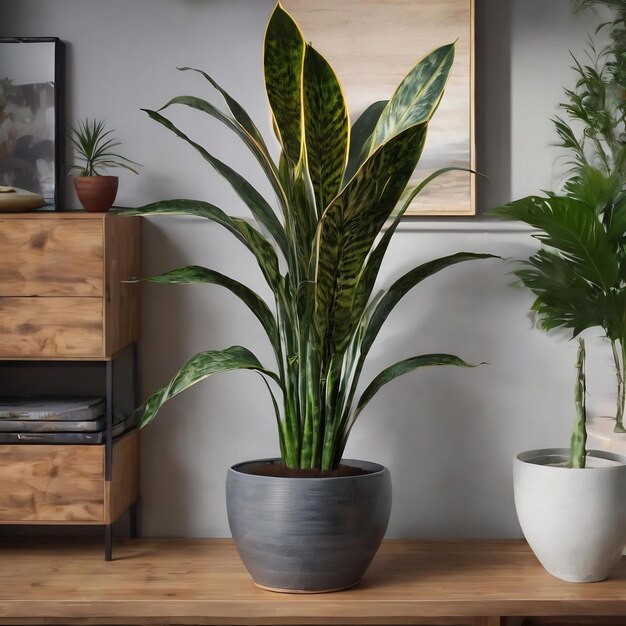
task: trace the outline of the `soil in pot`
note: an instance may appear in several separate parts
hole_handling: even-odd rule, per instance
[[[239,470],[251,475],[288,478],[327,478],[357,476],[365,475],[371,473],[365,469],[355,466],[340,464],[337,469],[331,470],[322,470],[306,468],[300,469],[290,468],[283,464],[279,463],[261,463],[243,468]]]

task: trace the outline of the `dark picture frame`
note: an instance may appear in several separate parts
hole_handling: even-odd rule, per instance
[[[22,188],[42,195],[46,203],[45,210],[61,210],[64,199],[65,165],[65,45],[58,37],[0,37],[0,60],[4,45],[19,46],[33,44],[50,44],[48,66],[53,63],[53,69],[44,76],[44,80],[38,79],[31,84],[25,83],[20,79],[20,75],[29,76],[32,50],[24,49],[24,65],[19,65],[21,54],[13,53],[20,48],[12,50],[10,55],[12,66],[9,70],[0,64],[0,141],[0,185],[8,185]],[[30,133],[27,124],[12,118],[19,117],[20,110],[32,113],[43,133],[43,139],[34,132]],[[43,99],[45,108],[45,112],[37,109]],[[4,112],[1,105],[4,100]]]

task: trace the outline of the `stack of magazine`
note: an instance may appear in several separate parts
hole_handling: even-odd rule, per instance
[[[53,396],[37,396],[28,398],[0,398],[0,443],[56,443],[79,444],[100,444],[106,442],[106,403],[104,397]],[[113,439],[132,427],[131,418],[126,418],[120,411],[114,411],[112,434]]]

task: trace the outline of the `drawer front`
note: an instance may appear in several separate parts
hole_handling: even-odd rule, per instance
[[[104,519],[104,447],[79,445],[17,445],[0,445],[0,523],[41,523],[45,522],[82,523],[102,523]]]
[[[0,297],[0,358],[102,357],[104,352],[103,341],[103,302],[102,298],[8,297]]]
[[[102,296],[104,292],[103,237],[103,220],[37,219],[0,219],[0,296]]]

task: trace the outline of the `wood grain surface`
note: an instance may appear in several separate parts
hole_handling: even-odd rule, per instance
[[[128,283],[128,278],[137,278],[141,271],[141,217],[125,217],[111,215],[105,222],[104,240],[105,244],[105,283],[106,287],[104,313],[105,317],[105,335],[106,339],[105,354],[111,355],[129,345],[139,338],[140,324],[140,283]]]
[[[0,356],[15,359],[25,357],[62,357],[103,356],[103,298],[85,297],[0,297]]]
[[[45,220],[22,215],[22,219],[0,219],[0,296],[103,296],[103,236],[101,220],[88,220],[74,221],[65,219]]]
[[[104,447],[87,445],[0,445],[0,523],[41,523],[45,522],[72,523],[103,523],[104,513]]]
[[[402,79],[416,62],[436,47],[456,41],[456,58],[444,97],[429,127],[427,143],[414,177],[415,183],[440,167],[454,166],[467,168],[474,166],[474,35],[473,30],[474,0],[284,0],[283,4],[300,25],[306,39],[328,59],[337,73],[344,88],[352,120],[356,119],[368,105],[376,101],[389,99]],[[409,211],[412,215],[469,215],[475,213],[475,180],[468,173],[452,172],[438,179],[416,198]]]
[[[36,542],[4,538],[0,544],[0,624],[196,624],[270,626],[295,625],[473,624],[477,626],[501,626],[505,616],[626,616],[626,562],[622,562],[609,581],[591,584],[571,584],[553,578],[542,569],[524,541],[450,541],[446,542],[386,541],[360,585],[348,591],[322,595],[283,595],[262,591],[254,586],[229,540],[194,540],[144,539],[117,543],[113,562],[103,562],[100,543],[56,540]],[[510,625],[519,625],[522,619],[512,619]],[[577,623],[594,623],[589,617]]]
[[[105,483],[105,523],[114,522],[137,499],[139,491],[139,430],[134,430],[114,442],[112,458],[112,480]]]

